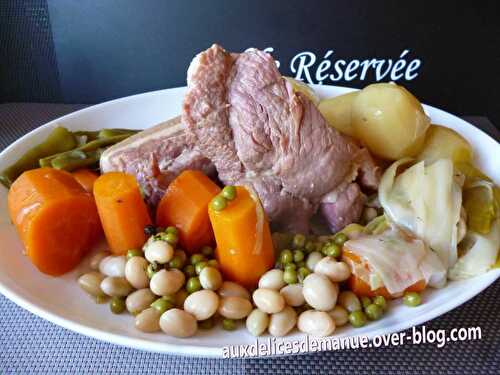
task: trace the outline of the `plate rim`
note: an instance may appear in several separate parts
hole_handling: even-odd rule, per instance
[[[138,349],[144,351],[190,357],[213,358],[222,358],[223,347],[200,346],[192,344],[180,345],[163,342],[153,341],[136,337],[131,337],[117,333],[101,330],[60,316],[28,300],[0,282],[0,293],[18,306],[39,317],[73,332],[106,342],[129,348]],[[486,274],[479,276],[486,279],[484,283],[465,289],[460,300],[452,299],[446,303],[441,304],[409,321],[404,320],[394,324],[389,328],[381,327],[363,335],[372,338],[378,335],[399,332],[431,320],[464,304],[482,292],[500,278],[500,269],[489,270]],[[30,131],[6,147],[0,154],[0,159],[30,138],[50,127],[73,117],[78,117],[83,113],[93,111],[124,101],[147,95],[156,96],[168,91],[180,91],[185,90],[186,86],[182,86],[140,93],[115,99],[83,108],[52,120]],[[494,142],[498,143],[493,137],[458,116],[433,106],[423,104],[425,110],[452,117],[464,125],[472,127]],[[321,93],[330,87],[345,92],[358,91],[359,89],[333,85],[310,85]],[[351,334],[339,336],[344,337],[359,336]],[[267,356],[259,358],[271,358],[275,356]]]

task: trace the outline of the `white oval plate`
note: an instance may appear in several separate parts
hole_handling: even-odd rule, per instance
[[[228,332],[218,328],[199,332],[194,338],[180,339],[169,337],[161,333],[148,334],[137,331],[134,327],[132,316],[125,314],[119,316],[111,314],[107,305],[97,305],[78,288],[76,278],[85,268],[85,261],[78,270],[57,278],[47,276],[38,272],[23,254],[23,247],[8,217],[6,206],[6,189],[0,186],[0,240],[3,250],[0,259],[0,292],[18,305],[39,316],[63,327],[101,340],[138,349],[192,356],[221,357],[223,346],[255,343],[255,339],[242,326],[236,331]],[[75,112],[43,125],[15,142],[0,154],[0,170],[4,169],[29,148],[40,142],[57,123],[73,130],[94,130],[113,127],[126,128],[147,128],[179,114],[185,88],[176,88],[142,94],[111,101]],[[495,270],[475,278],[458,282],[450,282],[444,289],[427,291],[424,297],[425,303],[416,308],[407,308],[399,302],[393,302],[389,311],[380,321],[373,322],[359,329],[345,327],[337,330],[336,336],[365,335],[370,337],[402,330],[425,322],[449,311],[475,296],[495,281],[500,275],[500,270]],[[425,110],[434,122],[454,129],[463,135],[473,145],[479,167],[496,181],[500,183],[500,147],[498,143],[480,130],[457,117],[436,108],[425,106]],[[321,97],[340,95],[353,89],[327,86],[314,86]],[[297,340],[304,336],[296,332],[286,338]]]

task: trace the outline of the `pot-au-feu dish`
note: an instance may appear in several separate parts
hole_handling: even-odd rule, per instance
[[[187,72],[187,90],[179,116],[146,130],[108,129],[72,132],[61,126],[55,127],[46,139],[1,173],[0,180],[8,189],[8,211],[31,262],[43,274],[58,276],[79,268],[78,286],[97,303],[108,303],[112,314],[131,313],[130,323],[143,332],[161,332],[174,337],[189,337],[216,326],[231,331],[243,324],[252,335],[284,336],[295,329],[314,336],[329,336],[342,325],[361,327],[383,317],[393,299],[401,298],[409,308],[425,303],[425,288],[446,288],[447,281],[471,278],[499,266],[500,222],[500,189],[473,164],[474,152],[467,140],[444,124],[432,124],[419,101],[407,89],[393,83],[378,83],[344,95],[320,100],[311,87],[281,75],[271,55],[256,49],[231,54],[216,44],[194,57]],[[108,251],[92,252],[93,247],[105,238]]]

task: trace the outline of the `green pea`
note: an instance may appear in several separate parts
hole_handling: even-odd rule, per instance
[[[306,253],[310,253],[316,249],[316,244],[312,241],[308,241],[305,246],[304,249],[306,252]]]
[[[212,259],[207,262],[208,267],[209,266],[217,269],[219,268],[219,264],[217,260],[216,259]]]
[[[421,297],[419,293],[415,292],[409,292],[405,294],[403,298],[403,303],[407,306],[411,307],[415,307],[421,304]]]
[[[212,247],[208,246],[203,246],[201,249],[201,253],[207,257],[209,257],[213,255],[214,251]]]
[[[368,297],[365,296],[361,297],[361,303],[363,307],[364,308],[365,308],[370,305],[372,304],[372,300]]]
[[[372,303],[365,308],[365,313],[367,317],[371,320],[377,320],[382,316],[383,312],[383,311],[381,307],[377,305]]]
[[[195,266],[191,264],[186,266],[185,266],[183,270],[186,276],[188,277],[192,277],[196,275]]]
[[[205,261],[202,261],[195,264],[195,273],[199,275],[203,269],[204,268],[209,264]]]
[[[150,263],[147,268],[146,271],[147,276],[151,279],[153,276],[158,270],[158,264],[156,263]]]
[[[225,209],[227,205],[227,201],[223,196],[219,195],[215,197],[214,197],[211,202],[210,204],[213,210],[217,211],[221,211]]]
[[[299,275],[299,279],[303,280],[312,272],[306,267],[300,267],[298,270]]]
[[[190,294],[195,292],[201,290],[201,284],[199,278],[195,276],[189,278],[186,284],[186,289],[189,294],[190,292]]]
[[[117,297],[112,297],[110,301],[110,309],[112,313],[116,314],[120,314],[125,311],[126,307],[125,301],[123,298]]]
[[[299,262],[296,262],[296,266],[299,268],[302,267],[306,267],[306,263],[305,260],[303,260]]]
[[[361,310],[357,310],[350,313],[348,317],[350,322],[352,326],[357,328],[362,327],[366,324],[367,320],[366,315]]]
[[[214,327],[214,320],[211,318],[198,322],[198,326],[202,329],[210,329]]]
[[[291,270],[295,270],[297,269],[297,265],[294,263],[288,263],[290,264],[286,264],[284,268],[285,271]]]
[[[306,238],[303,234],[296,234],[293,239],[293,247],[296,249],[300,249],[304,247],[305,246]]]
[[[304,253],[300,250],[295,250],[293,254],[294,262],[302,262],[300,261],[304,260]]]
[[[193,254],[190,259],[191,264],[195,265],[197,263],[205,260],[205,256],[202,254]]]
[[[176,255],[170,260],[168,264],[170,268],[179,269],[181,269],[182,268],[184,264],[183,259],[181,256]]]
[[[348,239],[347,235],[341,232],[339,233],[338,233],[334,236],[334,240],[335,244],[340,245],[338,246],[343,246],[343,245]]]
[[[232,319],[223,319],[222,323],[223,329],[230,331],[232,331],[236,329],[236,321]]]
[[[288,284],[294,284],[298,282],[297,273],[295,270],[285,270],[284,274],[283,275],[283,281]]]
[[[170,226],[166,228],[165,232],[168,234],[173,234],[178,235],[178,230],[177,228],[173,226]]]
[[[281,263],[284,264],[292,263],[293,261],[293,254],[291,251],[291,250],[286,249],[281,252],[280,259]]]
[[[127,251],[127,259],[129,259],[136,256],[142,256],[143,254],[144,253],[140,250],[136,249],[131,249]]]
[[[331,256],[336,258],[340,256],[341,254],[341,250],[339,246],[333,243],[327,243],[323,248],[323,254],[326,256]]]
[[[166,311],[174,307],[175,305],[175,303],[173,303],[167,299],[162,297],[154,301],[150,306],[156,309],[162,314]]]
[[[226,199],[230,201],[231,201],[236,198],[237,192],[235,186],[228,186],[224,187],[221,193],[222,196]]]
[[[373,298],[373,303],[379,306],[384,310],[386,310],[388,306],[387,305],[386,299],[382,296],[377,296]]]
[[[178,235],[174,233],[166,233],[165,237],[165,241],[171,245],[175,246],[177,244],[178,240]]]

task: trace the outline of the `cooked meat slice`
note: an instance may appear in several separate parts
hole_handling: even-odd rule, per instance
[[[134,175],[137,179],[149,204],[154,208],[165,192],[170,182],[185,169],[195,169],[200,170],[212,176],[215,171],[214,165],[197,150],[190,134],[180,120],[180,116],[139,133],[111,147],[104,152],[101,158],[100,164],[102,172],[121,171]]]
[[[188,72],[188,88],[183,107],[183,121],[192,133],[201,152],[215,164],[220,180],[226,184],[243,184],[251,187],[257,192],[270,219],[274,224],[293,231],[307,231],[307,219],[314,213],[322,197],[340,184],[353,172],[353,157],[358,150],[357,146],[328,125],[314,105],[301,93],[294,93],[290,85],[282,78],[271,55],[257,50],[250,50],[240,54],[230,54],[217,44],[194,58]]]
[[[377,190],[379,185],[382,174],[382,169],[375,161],[369,152],[367,148],[362,148],[356,155],[356,159],[360,166],[358,179],[361,185],[365,188],[372,190]]]
[[[321,204],[320,208],[323,215],[327,221],[330,229],[332,232],[336,232],[342,229],[347,225],[358,221],[361,216],[366,198],[362,193],[358,184],[352,183],[340,191],[331,193],[324,198]]]

